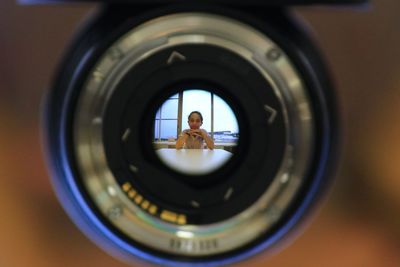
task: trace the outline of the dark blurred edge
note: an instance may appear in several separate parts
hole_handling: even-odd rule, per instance
[[[241,0],[18,0],[17,2],[21,4],[47,4],[68,3],[87,2],[120,3],[136,3],[141,4],[176,3],[205,3],[209,4],[211,3],[241,5],[307,5],[323,5],[327,4],[329,5],[356,4],[365,4],[369,2],[369,0],[245,0],[247,1]]]

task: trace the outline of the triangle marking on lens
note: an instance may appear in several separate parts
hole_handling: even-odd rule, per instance
[[[170,65],[173,63],[177,62],[178,61],[185,61],[186,59],[186,57],[180,53],[176,51],[175,51],[173,52],[172,52],[167,61],[167,64]]]
[[[264,107],[269,116],[268,123],[268,124],[272,124],[274,122],[278,112],[274,109],[271,107],[267,105],[264,105]]]
[[[121,139],[122,139],[123,142],[126,142],[128,140],[130,133],[131,132],[129,128],[127,128],[124,133]]]

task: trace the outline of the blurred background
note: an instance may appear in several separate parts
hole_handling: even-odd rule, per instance
[[[311,28],[330,68],[335,81],[343,120],[343,136],[344,142],[341,167],[338,172],[334,186],[309,224],[293,243],[273,256],[261,255],[236,266],[325,266],[400,266],[400,56],[400,0],[375,0],[369,9],[305,7],[295,9]],[[68,42],[84,19],[93,11],[94,5],[85,4],[42,6],[19,6],[11,0],[1,0],[0,5],[0,267],[28,266],[32,267],[63,266],[127,266],[103,252],[80,233],[63,211],[52,190],[42,155],[40,137],[40,107],[42,94],[49,88],[53,72]]]

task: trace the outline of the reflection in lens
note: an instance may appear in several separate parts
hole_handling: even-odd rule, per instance
[[[161,105],[156,114],[154,121],[154,147],[158,156],[164,164],[178,172],[189,175],[203,175],[215,171],[228,161],[235,151],[239,137],[239,127],[235,114],[227,103],[221,98],[215,94],[208,91],[195,89],[197,90],[186,90],[170,97]]]

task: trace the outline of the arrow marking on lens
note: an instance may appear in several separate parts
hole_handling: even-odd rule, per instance
[[[195,201],[191,201],[191,205],[194,207],[199,208],[200,206],[200,204],[199,203]]]
[[[276,117],[278,112],[276,110],[271,107],[267,105],[264,105],[265,110],[266,110],[268,114],[269,112],[269,116],[268,123],[271,124],[273,123]]]
[[[186,59],[186,57],[178,52],[176,51],[174,51],[170,56],[167,61],[167,64],[170,65],[175,62],[178,61],[185,61]]]
[[[225,201],[229,200],[229,199],[231,196],[233,192],[234,191],[232,187],[230,187],[227,191],[224,196]]]
[[[132,172],[137,173],[138,173],[138,168],[136,166],[132,165],[129,166],[129,167]]]
[[[129,137],[130,133],[131,132],[129,128],[127,129],[126,129],[122,137],[122,140],[123,142],[127,141],[128,137]]]

